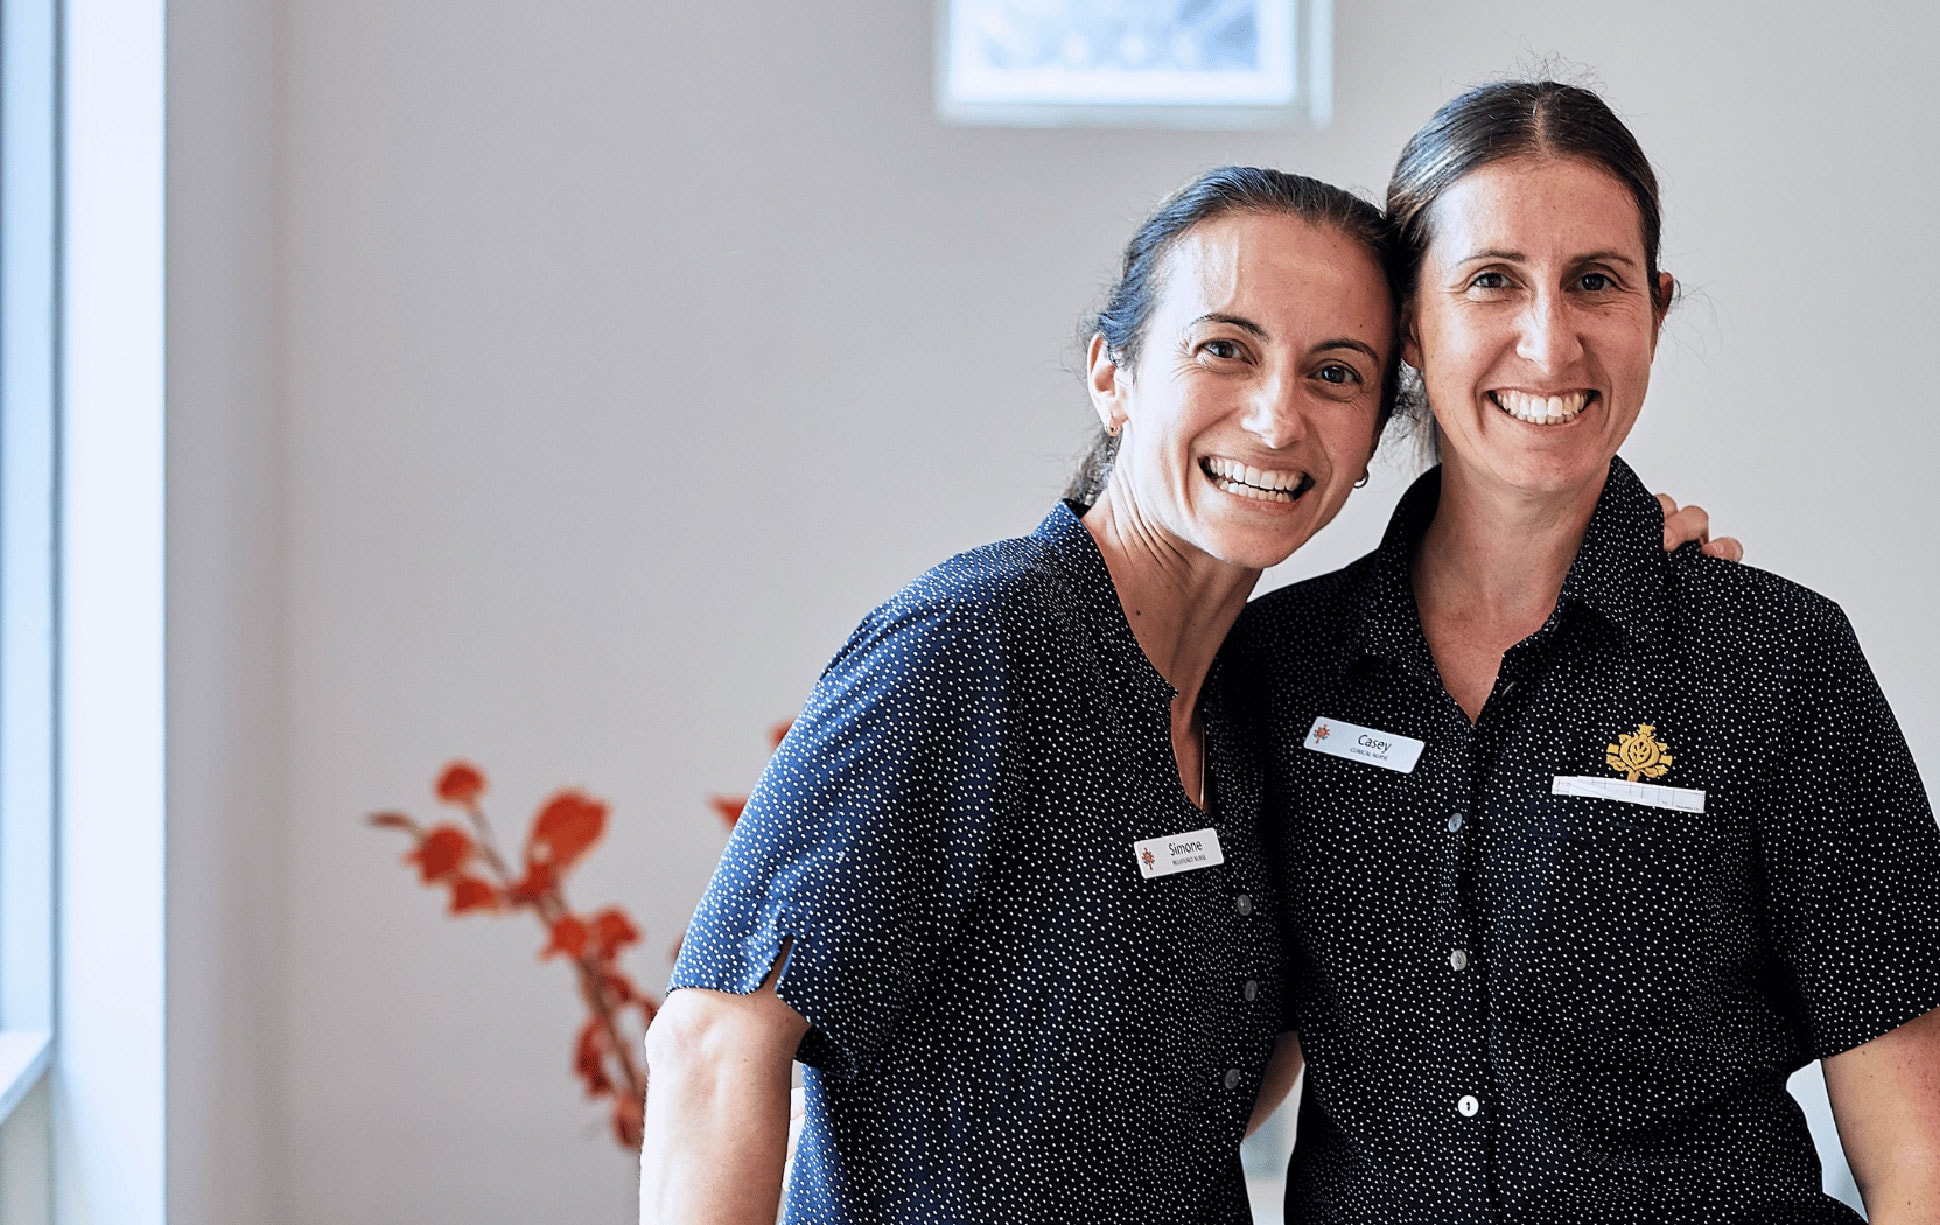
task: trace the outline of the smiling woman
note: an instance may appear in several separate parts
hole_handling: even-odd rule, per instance
[[[1906,744],[1842,612],[1828,600],[1773,575],[1665,545],[1663,513],[1618,454],[1643,406],[1673,280],[1658,268],[1658,186],[1633,137],[1594,94],[1544,81],[1485,87],[1452,101],[1408,143],[1390,184],[1390,212],[1400,229],[1405,357],[1421,371],[1445,461],[1405,495],[1378,550],[1346,569],[1256,600],[1235,634],[1264,687],[1263,718],[1272,730],[1263,814],[1284,846],[1286,941],[1309,1080],[1285,1202],[1288,1222],[1663,1220],[1729,1223],[1857,1220],[1823,1193],[1811,1140],[1785,1078],[1820,1058],[1840,1137],[1875,1224],[1940,1220],[1940,836]],[[1324,743],[1350,722],[1415,749],[1405,763],[1355,758]]]
[[[1290,1087],[1299,1053],[1283,1026],[1279,944],[1257,817],[1258,761],[1245,729],[1228,717],[1227,678],[1214,659],[1262,569],[1285,558],[1333,515],[1365,468],[1391,401],[1392,311],[1375,208],[1330,186],[1282,172],[1226,167],[1188,185],[1139,230],[1089,347],[1088,390],[1109,437],[1082,497],[1056,505],[1034,533],[952,558],[869,616],[830,666],[752,796],[684,942],[667,1003],[647,1038],[651,1075],[643,1159],[643,1221],[773,1221],[781,1182],[791,1058],[806,1063],[807,1120],[788,1193],[791,1219],[833,1222],[936,1219],[1024,1222],[1250,1222],[1238,1144]]]

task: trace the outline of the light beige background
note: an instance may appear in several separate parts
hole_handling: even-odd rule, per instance
[[[1932,204],[1940,184],[1940,12],[1925,4],[1337,0],[1335,121],[1331,129],[1219,134],[948,129],[931,117],[931,8],[918,0],[685,5],[652,0],[177,0],[170,13],[170,1197],[176,1220],[201,1224],[629,1221],[633,1174],[567,1076],[575,1005],[561,966],[533,964],[538,934],[518,921],[447,921],[361,814],[422,799],[439,762],[471,754],[492,773],[496,814],[516,826],[549,787],[581,783],[614,802],[613,835],[574,884],[578,900],[628,904],[650,930],[633,968],[654,981],[724,839],[704,798],[746,788],[763,762],[767,724],[795,709],[824,661],[867,608],[949,552],[1030,528],[1049,504],[1087,427],[1070,337],[1139,215],[1170,186],[1219,161],[1270,162],[1376,192],[1405,136],[1452,92],[1550,52],[1590,68],[1661,168],[1669,218],[1664,260],[1691,291],[1668,328],[1650,401],[1628,454],[1650,484],[1702,502],[1765,564],[1845,604],[1928,771],[1940,770],[1940,659],[1931,648],[1935,418],[1929,361],[1940,261]],[[1316,573],[1370,548],[1401,483],[1392,466],[1289,569]]]

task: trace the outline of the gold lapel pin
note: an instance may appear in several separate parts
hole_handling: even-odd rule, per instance
[[[1654,725],[1640,723],[1635,733],[1626,734],[1620,733],[1616,742],[1608,745],[1606,761],[1609,767],[1625,775],[1627,781],[1635,783],[1641,778],[1659,778],[1666,774],[1673,761],[1667,745],[1656,738]]]

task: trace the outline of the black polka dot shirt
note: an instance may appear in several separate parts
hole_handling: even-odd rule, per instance
[[[1170,688],[1138,648],[1095,544],[1070,505],[1059,505],[1033,534],[963,554],[924,576],[867,618],[827,670],[753,794],[687,934],[671,985],[746,993],[760,984],[785,940],[793,942],[778,994],[812,1024],[801,1048],[809,1109],[784,1212],[790,1223],[1249,1222],[1238,1148],[1273,1040],[1284,1024],[1278,932],[1257,825],[1256,741],[1225,716],[1217,665],[1203,710],[1211,758],[1209,813],[1186,799],[1169,744]],[[1147,877],[1133,845],[1188,834],[1213,828],[1224,863]]]
[[[1768,573],[1662,547],[1662,512],[1629,468],[1617,459],[1551,619],[1505,655],[1496,685],[1474,726],[1442,688],[1414,607],[1409,563],[1439,499],[1439,471],[1424,477],[1403,500],[1379,549],[1348,568],[1255,600],[1235,632],[1273,730],[1263,819],[1282,869],[1296,1022],[1309,1064],[1287,1194],[1288,1222],[1445,1223],[1856,1221],[1856,1214],[1822,1195],[1816,1151],[1784,1082],[1809,1059],[1845,1051],[1940,1005],[1940,836],[1906,745],[1842,613],[1832,602]]]

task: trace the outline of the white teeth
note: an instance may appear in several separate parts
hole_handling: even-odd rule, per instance
[[[1489,393],[1490,397],[1497,406],[1518,420],[1533,424],[1558,424],[1572,419],[1579,414],[1588,403],[1592,393],[1581,391],[1563,395],[1543,397],[1517,391],[1502,390]]]
[[[1259,500],[1291,502],[1304,477],[1298,471],[1264,470],[1241,464],[1227,458],[1211,457],[1203,461],[1204,469],[1224,491]]]

